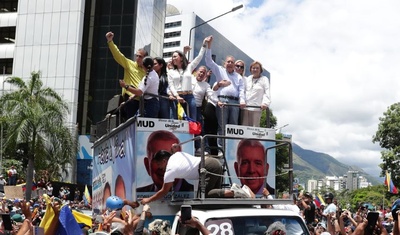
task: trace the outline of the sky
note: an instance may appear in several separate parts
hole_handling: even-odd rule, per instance
[[[378,143],[372,143],[372,139],[377,130],[380,118],[390,105],[400,101],[400,13],[400,1],[394,0],[373,1],[369,0],[335,0],[329,1],[307,0],[201,0],[168,0],[169,4],[176,6],[183,14],[194,12],[204,20],[208,20],[226,12],[243,3],[245,8],[228,14],[209,23],[249,56],[258,61],[271,73],[271,108],[278,121],[277,127],[289,124],[282,129],[282,133],[292,134],[294,142],[302,148],[328,154],[343,163],[360,167],[373,176],[379,177],[381,170],[378,166],[381,162],[381,149]]]

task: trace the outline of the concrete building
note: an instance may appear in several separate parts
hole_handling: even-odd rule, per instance
[[[359,188],[359,172],[357,171],[348,171],[347,173],[346,188],[350,191],[351,191],[355,190]]]
[[[370,186],[371,186],[371,184],[366,177],[362,176],[359,176],[359,180],[358,178],[359,183],[358,188],[366,188]]]
[[[317,183],[317,190],[332,188],[335,190],[337,190],[341,191],[346,189],[350,191],[371,186],[371,184],[366,177],[362,176],[360,176],[358,171],[348,171],[346,175],[341,176],[337,177],[335,176],[327,176],[323,179],[318,180]],[[308,182],[309,186],[311,184],[312,180],[309,180]]]
[[[164,35],[164,29],[166,6],[166,0],[109,1],[105,0],[28,0],[5,0],[0,2],[0,79],[3,85],[2,92],[7,92],[11,88],[3,81],[10,76],[17,76],[28,80],[32,71],[41,71],[41,77],[45,85],[52,88],[61,95],[69,104],[70,114],[66,119],[67,124],[73,126],[78,125],[79,135],[89,134],[91,125],[100,121],[105,117],[108,101],[116,94],[121,94],[121,89],[117,80],[123,78],[123,68],[116,63],[109,51],[105,36],[106,32],[111,31],[115,33],[114,42],[125,56],[132,59],[137,48],[145,48],[152,55],[161,55]],[[64,179],[73,182],[76,175],[70,174],[73,179]]]
[[[0,65],[1,73],[5,74],[2,78],[10,75],[28,79],[32,71],[41,71],[44,84],[58,91],[68,101],[71,112],[67,121],[72,124],[79,123],[81,134],[87,134],[89,130],[88,125],[103,119],[106,113],[107,103],[114,95],[122,92],[117,81],[123,77],[123,68],[116,63],[109,52],[105,37],[106,32],[111,31],[115,33],[115,43],[126,57],[133,58],[135,52],[138,48],[145,47],[152,55],[162,55],[162,49],[166,2],[165,0],[156,1],[150,0],[128,1],[120,1],[90,0],[86,1],[76,0],[63,1],[43,0],[9,0],[0,2]]]
[[[162,56],[168,59],[174,50],[181,50],[185,44],[193,47],[189,60],[199,52],[203,38],[209,35],[214,35],[213,51],[213,57],[220,65],[227,55],[232,55],[237,59],[241,59],[245,61],[247,68],[246,75],[250,74],[248,68],[253,59],[208,24],[190,30],[205,21],[193,13],[187,14],[181,14],[172,6],[167,9],[166,0],[146,0],[128,1],[106,0],[5,0],[0,2],[0,80],[3,86],[2,93],[10,91],[10,87],[3,81],[10,76],[17,76],[28,80],[32,71],[41,71],[41,77],[45,85],[54,89],[68,102],[70,113],[66,119],[67,124],[78,128],[78,135],[89,135],[91,126],[104,119],[108,102],[114,95],[122,93],[117,79],[122,79],[124,71],[122,67],[115,62],[108,48],[105,35],[109,31],[115,32],[114,42],[126,57],[133,59],[137,49],[145,48],[151,56]],[[86,156],[85,161],[78,164],[84,171],[90,169],[90,160]],[[79,172],[63,180],[74,182],[75,178],[82,179]],[[89,142],[85,140],[80,144],[87,152],[91,152]],[[264,75],[270,77],[269,71],[264,70]],[[88,181],[92,179],[83,179]]]
[[[307,190],[308,192],[312,192],[318,189],[318,181],[313,179],[314,180],[308,180],[307,185]]]
[[[222,65],[227,55],[231,55],[235,57],[235,59],[240,59],[244,61],[246,66],[246,70],[245,74],[246,76],[250,75],[249,66],[256,59],[249,56],[245,53],[236,45],[208,24],[195,27],[206,22],[194,13],[181,14],[179,10],[171,5],[167,5],[167,15],[165,23],[163,58],[167,61],[171,58],[174,51],[178,50],[182,51],[184,46],[189,45],[193,48],[189,54],[189,61],[196,57],[200,50],[203,43],[204,38],[210,35],[213,35],[212,56],[216,63]],[[270,78],[270,74],[265,68],[263,74],[269,78]],[[200,65],[205,65],[204,57]],[[213,80],[209,81],[212,85]]]

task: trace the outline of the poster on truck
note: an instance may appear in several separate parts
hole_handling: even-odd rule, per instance
[[[131,125],[120,126],[120,127],[117,131],[111,132],[107,138],[101,139],[94,144],[93,164],[92,202],[92,209],[98,209],[101,211],[105,211],[105,202],[108,197],[112,195],[120,196],[120,198],[132,200],[135,194],[135,151],[135,126],[133,121]]]
[[[177,143],[181,143],[193,139],[193,135],[189,133],[188,122],[182,120],[162,119],[138,118],[136,137],[137,139],[135,147],[136,151],[136,165],[137,163],[136,172],[136,188],[137,198],[145,198],[150,196],[162,188],[164,171],[158,168],[156,162],[151,160],[158,151],[163,150],[170,151],[172,144]],[[194,194],[194,189],[197,189],[198,182],[191,181],[183,179],[177,179],[174,183],[174,199],[185,199],[192,198]],[[181,151],[193,154],[194,152],[194,141],[189,141],[189,142],[181,145]],[[172,193],[169,193],[164,199],[170,199]]]
[[[269,149],[268,148],[275,145],[275,142],[270,140],[275,140],[275,130],[267,128],[232,125],[226,125],[225,132],[225,137],[239,137],[243,139],[225,139],[225,154],[229,171],[229,173],[233,183],[236,183],[241,186],[246,185],[250,188],[257,197],[261,197],[264,187],[268,190],[271,195],[275,195],[275,178],[276,172],[275,168],[276,164],[275,153],[276,152],[275,148]],[[229,179],[225,178],[226,182]]]

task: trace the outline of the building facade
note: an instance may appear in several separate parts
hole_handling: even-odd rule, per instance
[[[193,46],[189,60],[193,59],[199,51],[203,40],[206,36],[213,35],[214,39],[212,51],[213,58],[218,64],[222,64],[227,55],[231,55],[246,62],[246,74],[250,75],[249,66],[255,59],[251,58],[238,47],[208,24],[195,27],[206,22],[194,13],[186,14],[181,14],[172,6],[167,7],[166,0],[62,0],[58,1],[50,0],[2,0],[0,4],[0,79],[2,83],[2,94],[12,89],[4,82],[7,77],[14,76],[29,79],[32,71],[40,71],[44,86],[50,87],[60,94],[67,102],[71,113],[66,118],[66,123],[72,127],[78,126],[78,135],[88,135],[91,127],[105,118],[108,102],[112,97],[122,92],[118,80],[123,78],[124,70],[113,58],[108,48],[105,36],[107,32],[111,31],[115,34],[114,42],[125,56],[133,60],[136,51],[140,48],[146,49],[150,56],[162,56],[168,60],[174,50],[182,50],[185,45]],[[269,71],[264,70],[264,75],[270,77]],[[72,179],[66,179],[72,182],[75,174],[71,174]],[[203,58],[201,65],[206,65]]]
[[[227,55],[231,55],[238,59],[245,61],[246,69],[245,76],[250,75],[249,66],[256,59],[252,58],[240,49],[237,45],[233,44],[230,40],[216,30],[208,24],[202,24],[206,22],[194,13],[182,14],[173,5],[167,5],[167,15],[165,23],[163,58],[167,61],[171,58],[174,51],[178,50],[182,51],[184,46],[189,45],[193,48],[189,53],[189,61],[193,60],[198,54],[202,46],[204,38],[211,35],[213,36],[212,51],[212,55],[213,59],[217,64],[222,65]],[[262,74],[270,78],[270,74],[265,68]],[[205,65],[204,57],[200,64],[201,65]],[[215,80],[212,78],[210,82],[212,84]]]
[[[108,102],[114,95],[122,93],[118,80],[123,78],[123,68],[116,63],[109,51],[105,36],[108,31],[112,31],[115,35],[114,42],[125,56],[133,59],[136,49],[145,48],[152,55],[162,55],[166,6],[166,0],[128,0],[124,1],[116,0],[1,0],[0,5],[0,79],[2,83],[2,94],[12,89],[4,82],[7,77],[14,76],[29,79],[32,71],[40,71],[44,85],[52,88],[62,96],[68,103],[70,113],[66,119],[66,123],[72,127],[78,126],[79,135],[85,135],[90,133],[90,126],[105,118]],[[71,177],[65,180],[74,181],[75,174],[70,174]]]
[[[123,78],[123,68],[114,61],[106,43],[105,35],[109,30],[115,33],[114,42],[125,56],[133,59],[135,52],[138,48],[145,48],[152,55],[161,55],[162,51],[166,4],[166,0],[146,0],[130,1],[108,0],[70,0],[66,1],[40,0],[5,0],[0,2],[0,72],[2,80],[10,76],[17,76],[28,80],[32,71],[41,71],[41,76],[45,86],[49,86],[59,92],[69,104],[71,112],[66,121],[72,125],[79,124],[80,134],[88,134],[90,130],[89,126],[103,119],[106,113],[108,100],[122,91],[117,80]],[[8,90],[6,83],[2,90]]]
[[[359,188],[359,172],[357,171],[348,171],[347,173],[346,188],[350,191],[351,191],[355,190]]]

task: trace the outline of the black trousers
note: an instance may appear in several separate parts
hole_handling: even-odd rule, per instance
[[[123,110],[124,110],[124,114],[123,116],[125,121],[134,116],[137,112],[139,108],[139,101],[134,99],[129,100],[129,95],[125,94],[124,97],[125,104]]]
[[[218,126],[218,122],[216,114],[216,107],[212,104],[208,102],[207,103],[205,107],[203,115],[204,121],[204,134],[210,134],[217,135]],[[207,138],[209,149],[210,147],[210,154],[213,155],[218,155],[218,151],[217,138]]]

